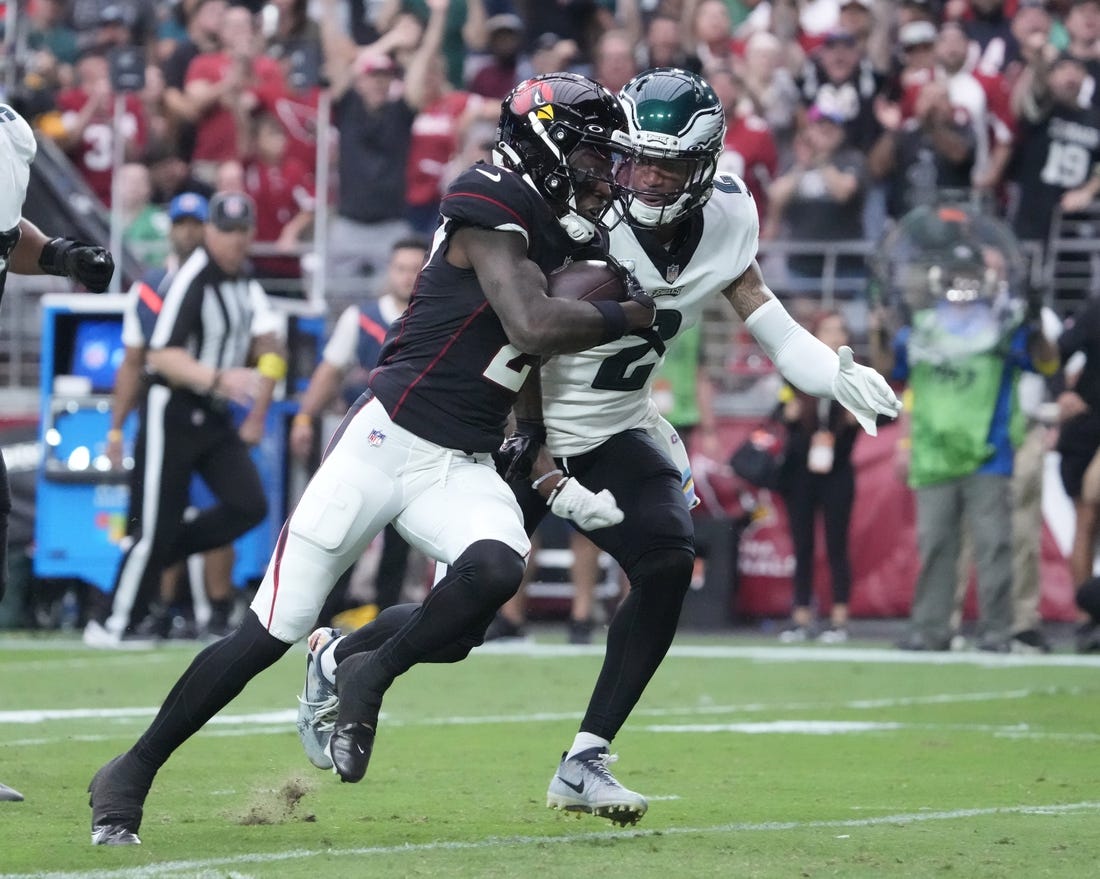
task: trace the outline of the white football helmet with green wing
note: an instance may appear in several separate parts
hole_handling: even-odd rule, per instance
[[[618,96],[626,115],[634,154],[624,165],[618,181],[627,192],[628,218],[632,225],[649,228],[675,223],[701,208],[711,196],[718,158],[722,151],[725,132],[725,119],[721,102],[712,88],[698,75],[676,68],[654,68],[641,73],[625,85]],[[670,192],[667,185],[647,184],[655,175],[675,178],[679,183]]]

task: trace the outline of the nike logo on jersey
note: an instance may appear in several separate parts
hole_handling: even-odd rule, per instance
[[[557,778],[565,785],[579,794],[584,793],[584,783],[583,778],[580,782],[575,784],[565,779],[558,775]]]
[[[474,170],[476,170],[487,178],[495,182],[500,182],[501,178],[500,172],[491,172],[478,168]]]

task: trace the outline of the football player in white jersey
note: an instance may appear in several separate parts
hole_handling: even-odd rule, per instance
[[[61,238],[50,239],[33,224],[22,218],[22,210],[37,145],[32,130],[25,120],[8,105],[0,103],[0,300],[3,296],[4,284],[9,270],[18,274],[47,274],[66,275],[83,283],[96,293],[105,290],[113,272],[113,261],[106,250]],[[5,592],[7,566],[6,557],[8,517],[11,510],[10,488],[4,463],[0,455],[0,600]],[[0,801],[16,801],[24,799],[19,793],[0,783]]]
[[[525,393],[516,409],[518,431],[501,450],[511,461],[512,484],[530,533],[547,511],[536,487],[576,479],[592,492],[610,491],[624,514],[623,522],[585,534],[620,564],[628,575],[631,589],[610,622],[604,663],[579,731],[550,782],[546,803],[553,808],[594,814],[620,824],[634,823],[648,810],[645,797],[622,786],[608,770],[611,744],[671,645],[694,563],[691,478],[686,449],[649,399],[652,376],[664,353],[653,342],[627,337],[580,353],[555,356],[541,367],[541,394]],[[853,363],[850,348],[838,355],[796,324],[765,284],[755,261],[759,224],[756,206],[744,183],[733,175],[715,175],[725,131],[721,102],[704,79],[680,69],[654,69],[630,80],[619,96],[627,115],[636,154],[618,180],[629,193],[628,221],[611,231],[611,254],[632,269],[659,309],[654,326],[666,345],[698,321],[705,304],[716,294],[725,296],[789,383],[811,394],[840,400],[872,435],[878,415],[896,416],[902,406],[879,373]],[[374,643],[362,635],[373,627],[381,639],[389,626],[400,625],[404,606],[397,606],[354,635],[365,650]]]
[[[623,339],[585,352],[553,358],[543,365],[541,410],[550,456],[542,455],[534,471],[535,481],[555,479],[554,471],[578,478],[590,491],[610,490],[624,513],[623,523],[587,535],[626,570],[632,589],[611,620],[604,663],[578,733],[551,780],[547,796],[550,807],[596,814],[620,823],[637,820],[648,808],[644,797],[621,786],[607,770],[610,743],[627,718],[672,643],[683,598],[689,588],[694,558],[693,530],[688,510],[695,503],[686,449],[650,398],[652,377],[664,354],[638,339]],[[667,345],[700,320],[703,309],[717,294],[726,298],[789,383],[813,395],[837,399],[853,412],[865,430],[874,435],[876,417],[900,412],[900,402],[877,371],[853,363],[851,349],[842,349],[839,356],[794,322],[765,284],[756,261],[759,230],[758,210],[745,184],[734,175],[715,173],[725,134],[721,102],[704,79],[681,69],[649,69],[631,80],[620,93],[636,152],[619,177],[628,195],[628,222],[612,228],[610,253],[632,270],[659,307],[654,327]],[[529,521],[542,510],[528,491],[516,490]],[[537,429],[539,409],[531,408],[516,415]]]

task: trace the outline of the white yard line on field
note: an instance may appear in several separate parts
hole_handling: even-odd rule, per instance
[[[903,651],[890,647],[869,647],[826,645],[785,646],[774,644],[733,644],[675,645],[669,651],[669,657],[724,660],[743,659],[758,662],[818,662],[926,665],[967,665],[998,668],[1019,667],[1069,667],[1100,668],[1100,655],[1054,654],[995,654],[978,651],[938,652]],[[171,643],[157,648],[115,653],[89,649],[70,641],[59,640],[42,642],[0,638],[0,649],[59,650],[59,659],[12,660],[3,664],[7,668],[47,670],[75,666],[87,667],[89,662],[113,663],[136,659],[142,663],[178,661],[185,652],[196,652],[199,646],[188,642]],[[522,656],[535,659],[554,659],[568,657],[602,656],[605,648],[603,644],[581,645],[503,641],[490,642],[475,649],[470,657],[491,657],[497,655]]]
[[[1042,687],[995,691],[928,694],[910,697],[905,696],[849,700],[838,703],[833,701],[817,701],[688,706],[668,708],[636,709],[633,716],[668,716],[725,714],[742,712],[751,713],[788,710],[812,710],[826,708],[868,709],[929,704],[945,704],[1024,699],[1037,695],[1079,695],[1075,688]],[[0,724],[30,724],[53,720],[94,719],[144,719],[155,715],[155,706],[110,709],[79,708],[69,709],[35,709],[0,711]],[[390,718],[386,722],[399,725],[461,725],[538,722],[573,719],[582,716],[579,712],[540,712],[524,714],[457,716],[406,721]],[[210,724],[239,724],[280,723],[297,718],[296,709],[287,709],[251,714],[223,714],[212,718]]]
[[[669,652],[670,657],[705,659],[744,659],[760,662],[839,662],[923,665],[970,665],[986,667],[1085,667],[1100,668],[1100,655],[1054,654],[997,654],[978,651],[938,652],[905,651],[892,648],[841,647],[833,645],[783,646],[772,644],[689,645],[673,645]],[[603,645],[582,646],[493,641],[472,651],[471,657],[499,654],[516,655],[550,659],[571,656],[604,655]]]
[[[77,871],[9,875],[5,879],[147,879],[167,875],[195,874],[201,871],[230,867],[269,864],[307,859],[393,855],[397,856],[418,855],[439,851],[467,851],[527,847],[543,847],[556,844],[590,843],[594,840],[618,840],[679,835],[717,834],[871,828],[883,826],[959,820],[996,815],[1020,815],[1053,816],[1074,813],[1100,813],[1100,802],[1081,802],[1069,804],[1035,805],[919,812],[832,821],[735,823],[693,828],[679,827],[613,831],[599,831],[551,836],[527,836],[493,837],[475,841],[440,841],[431,843],[349,848],[297,849],[283,852],[260,852],[229,857],[175,861],[111,870]]]
[[[724,705],[701,705],[664,708],[639,708],[632,713],[633,717],[670,717],[812,710],[864,710],[934,704],[951,704],[1026,699],[1034,696],[1081,695],[1080,688],[1041,687],[1005,690],[931,694],[837,701],[761,702]],[[45,722],[95,719],[110,720],[146,720],[156,713],[156,707],[33,709],[0,711],[0,724],[36,724]],[[581,718],[581,712],[538,712],[522,714],[460,716],[407,719],[384,716],[386,724],[396,726],[434,726],[548,722]],[[209,725],[263,725],[293,723],[297,716],[295,708],[245,714],[219,714],[210,721]]]
[[[657,725],[640,726],[634,731],[660,734],[705,734],[726,732],[753,735],[765,734],[826,735],[844,735],[877,732],[922,731],[935,733],[954,732],[990,733],[994,738],[1075,742],[1100,742],[1100,732],[1052,732],[1030,728],[1026,725],[940,724],[913,724],[886,721],[875,722],[821,720],[780,720],[750,723]],[[63,742],[98,742],[133,739],[133,731],[121,730],[115,734],[86,735],[26,738],[4,742],[5,747],[34,747],[51,746]],[[247,726],[224,729],[205,730],[200,734],[209,738],[273,735],[289,736],[292,730],[289,717],[288,723],[276,726]],[[387,725],[398,726],[413,724],[393,723]]]
[[[898,722],[877,722],[818,720],[778,720],[774,721],[747,723],[652,725],[640,727],[641,731],[653,733],[676,733],[699,734],[727,732],[751,735],[769,734],[834,735],[875,732],[919,731],[936,732],[971,732],[990,733],[997,738],[1031,739],[1100,742],[1100,733],[1087,732],[1079,733],[1049,732],[1033,729],[1025,724],[999,726],[983,724],[914,724]]]

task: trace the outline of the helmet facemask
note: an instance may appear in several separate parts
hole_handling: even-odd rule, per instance
[[[625,194],[629,223],[640,227],[653,228],[674,223],[702,207],[711,196],[717,163],[716,155],[682,154],[666,155],[652,149],[636,150],[620,167],[618,181]]]

